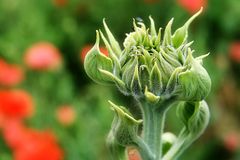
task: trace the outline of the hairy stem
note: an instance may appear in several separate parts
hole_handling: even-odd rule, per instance
[[[152,160],[160,160],[162,148],[161,140],[161,136],[163,132],[165,117],[165,111],[158,111],[156,110],[156,106],[155,104],[151,104],[143,101],[142,103],[141,101],[141,107],[143,114],[143,139],[145,143],[146,143],[153,154]]]
[[[154,156],[147,144],[145,143],[141,137],[138,137],[136,141],[136,145],[138,150],[140,154],[142,159],[145,160],[153,160],[154,158]]]

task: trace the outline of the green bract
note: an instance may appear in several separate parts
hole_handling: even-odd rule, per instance
[[[99,83],[107,84],[112,82],[110,78],[105,76],[100,70],[112,71],[113,69],[113,64],[111,59],[103,54],[100,50],[99,47],[99,34],[97,31],[96,42],[92,49],[90,50],[86,56],[84,63],[84,67],[87,74],[91,79]]]
[[[115,105],[115,104],[110,101],[109,102],[110,104],[115,113],[115,115],[114,119],[112,123],[112,128],[109,134],[109,136],[110,136],[114,137],[114,141],[120,145],[124,146],[134,144],[137,138],[136,136],[138,125],[142,123],[142,120],[138,120],[134,119],[129,111],[124,107]]]
[[[204,99],[208,94],[210,90],[211,86],[211,80],[207,72],[200,63],[199,59],[200,57],[196,59],[191,58],[193,57],[189,53],[191,61],[189,65],[190,68],[189,69],[185,71],[180,73],[178,77],[178,83],[180,86],[180,99],[190,101],[200,101]]]
[[[136,98],[147,97],[147,98],[152,97],[164,99],[172,96],[176,96],[183,100],[198,101],[204,99],[209,93],[211,86],[211,82],[208,74],[202,66],[200,60],[204,57],[194,58],[193,59],[191,46],[192,42],[187,42],[188,32],[188,28],[190,24],[201,12],[201,10],[194,15],[181,27],[172,34],[171,29],[173,19],[167,24],[163,36],[160,28],[157,33],[153,19],[149,16],[150,22],[150,27],[148,28],[142,23],[133,21],[134,31],[128,34],[123,44],[123,49],[121,49],[119,43],[117,42],[104,21],[104,27],[107,35],[107,39],[103,33],[99,31],[102,39],[106,46],[109,52],[109,57],[107,57],[101,53],[98,46],[99,44],[99,36],[97,31],[97,40],[95,45],[92,50],[89,51],[85,59],[85,69],[89,77],[97,82],[107,84],[114,82],[124,94],[131,95]],[[146,86],[148,89],[147,95],[145,91]]]

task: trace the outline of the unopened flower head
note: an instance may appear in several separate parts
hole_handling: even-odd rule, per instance
[[[201,13],[202,9],[191,17],[183,26],[179,28],[172,34],[171,27],[174,19],[170,20],[163,33],[160,29],[156,30],[154,21],[150,16],[150,26],[148,29],[144,23],[133,20],[134,31],[128,34],[123,43],[123,50],[120,46],[104,21],[104,27],[107,35],[107,39],[101,31],[97,31],[97,38],[95,46],[87,53],[84,65],[86,72],[90,78],[99,83],[108,84],[115,83],[121,91],[125,94],[134,96],[136,98],[145,98],[151,102],[157,102],[161,99],[166,99],[174,96],[181,100],[194,101],[198,101],[204,99],[209,93],[211,86],[211,81],[209,76],[205,69],[202,66],[202,59],[208,55],[204,55],[196,58],[193,57],[193,50],[190,48],[192,43],[187,41],[188,33],[188,28],[191,22]],[[105,56],[99,49],[100,35],[109,52],[109,56]]]

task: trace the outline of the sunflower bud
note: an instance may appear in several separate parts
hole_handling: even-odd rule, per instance
[[[192,43],[187,42],[188,34],[188,28],[192,21],[201,13],[202,9],[194,15],[181,27],[172,34],[172,29],[173,19],[169,21],[162,35],[161,30],[162,29],[156,30],[154,21],[150,16],[150,27],[148,28],[141,22],[136,22],[133,19],[133,25],[134,31],[129,33],[123,43],[123,50],[114,37],[104,20],[104,26],[107,36],[105,37],[103,33],[99,31],[109,53],[109,57],[102,55],[97,48],[99,42],[99,38],[97,33],[97,41],[95,47],[89,52],[85,62],[85,68],[88,75],[94,80],[101,83],[109,83],[114,82],[120,90],[122,92],[127,95],[131,95],[138,99],[139,98],[144,98],[150,100],[154,97],[161,97],[161,100],[167,99],[171,97],[177,97],[181,100],[196,101],[204,99],[209,93],[211,85],[211,81],[208,74],[201,64],[202,57],[198,58],[194,58],[192,55],[193,51],[190,47]],[[148,88],[148,92],[145,92],[145,88]],[[157,99],[153,101],[156,102]]]
[[[89,51],[86,57],[84,66],[87,73],[90,78],[97,82],[105,84],[115,84],[122,93],[133,96],[136,101],[139,102],[139,106],[143,115],[144,124],[142,128],[143,137],[138,136],[138,127],[143,121],[134,119],[131,113],[124,107],[116,105],[110,102],[115,114],[111,130],[108,136],[108,143],[113,155],[121,159],[124,148],[132,145],[137,147],[143,159],[159,159],[164,154],[163,159],[174,159],[200,135],[205,129],[209,120],[209,112],[207,104],[202,100],[209,94],[211,86],[211,81],[209,75],[202,65],[202,61],[207,55],[194,58],[191,46],[193,42],[188,42],[188,29],[192,21],[201,13],[202,9],[194,15],[181,27],[172,34],[172,29],[173,19],[170,20],[162,33],[161,28],[156,31],[154,20],[150,17],[150,26],[146,27],[144,23],[133,20],[133,31],[127,34],[122,46],[117,42],[104,20],[103,23],[106,37],[102,31],[97,31],[97,38],[95,46]],[[173,103],[180,100],[177,115],[184,122],[184,126],[177,138],[172,134],[168,133],[162,135],[162,128],[166,112]],[[99,42],[100,40],[99,33],[108,51],[108,56],[103,55],[99,49]],[[162,136],[162,141],[158,140]]]
[[[177,116],[181,119],[185,126],[188,132],[192,134],[193,135],[200,135],[205,129],[209,121],[210,115],[207,103],[205,101],[202,101],[198,102],[183,102],[179,103],[177,110]]]

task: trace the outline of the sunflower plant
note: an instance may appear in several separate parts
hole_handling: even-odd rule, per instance
[[[186,22],[183,26],[178,28],[173,34],[171,28],[174,19],[170,20],[162,33],[161,27],[156,31],[154,20],[149,16],[150,27],[146,27],[145,23],[133,21],[133,25],[134,31],[127,34],[122,46],[118,42],[114,37],[104,19],[103,23],[106,35],[100,30],[96,30],[96,42],[92,49],[87,53],[84,63],[84,67],[87,74],[92,80],[98,83],[108,85],[115,85],[124,95],[132,97],[136,102],[142,113],[142,119],[136,119],[130,111],[125,107],[109,101],[111,108],[115,114],[110,131],[107,138],[107,143],[112,154],[112,159],[117,159],[122,160],[127,159],[125,152],[126,148],[130,146],[134,146],[140,154],[142,160],[171,160],[175,159],[201,135],[206,128],[210,117],[208,106],[204,100],[210,91],[211,85],[211,80],[206,70],[202,65],[202,61],[208,54],[197,57],[192,56],[194,51],[190,48],[193,42],[188,42],[188,29],[191,22],[202,12],[202,8]],[[177,116],[184,124],[182,129],[178,135],[164,131],[164,127],[166,114],[170,108],[177,106]],[[109,51],[109,56],[104,55],[99,49],[100,37]]]

